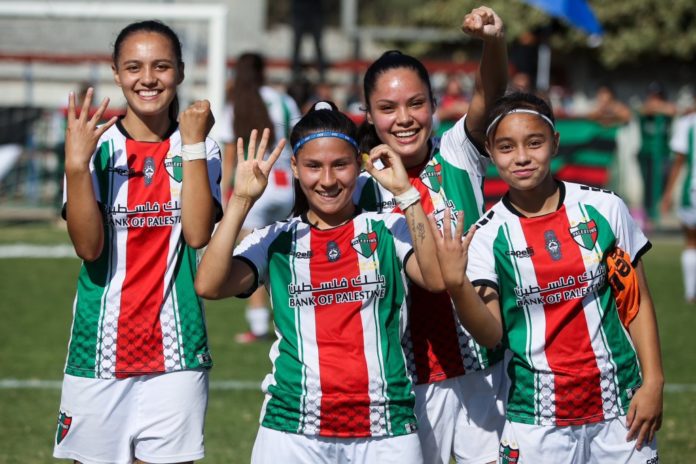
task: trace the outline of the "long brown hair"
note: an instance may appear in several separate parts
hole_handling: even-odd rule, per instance
[[[232,129],[235,137],[242,137],[247,141],[253,129],[263,130],[265,128],[270,128],[269,146],[273,146],[275,142],[275,129],[260,91],[260,87],[264,84],[264,70],[265,64],[262,56],[255,53],[244,53],[238,58],[233,88],[231,93],[234,115],[233,125]]]

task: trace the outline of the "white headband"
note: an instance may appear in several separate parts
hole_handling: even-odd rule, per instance
[[[536,115],[540,117],[546,121],[555,133],[555,126],[552,120],[547,116],[535,110],[524,108],[517,108],[501,114],[492,120],[486,131],[486,138],[488,138],[492,130],[500,121],[504,117],[510,114],[519,113],[531,114]]]

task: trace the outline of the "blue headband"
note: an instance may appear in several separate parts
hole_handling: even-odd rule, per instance
[[[356,141],[351,137],[345,134],[339,132],[331,131],[323,131],[310,134],[300,139],[293,147],[293,153],[297,153],[297,152],[303,145],[312,140],[319,138],[328,137],[332,137],[341,139],[349,143],[358,151],[358,145]]]

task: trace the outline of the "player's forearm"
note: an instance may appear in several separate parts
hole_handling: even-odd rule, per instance
[[[243,223],[249,211],[253,205],[253,201],[233,195],[228,203],[225,214],[214,233],[201,260],[197,273],[195,284],[196,291],[202,298],[215,299],[237,295],[248,289],[250,283],[238,278],[233,269],[238,262],[233,259],[233,252]]]
[[[103,248],[104,233],[103,226],[103,218],[93,191],[91,174],[88,167],[79,168],[69,167],[66,171],[66,216],[68,232],[75,249],[76,254],[85,261],[95,261],[100,255]]]
[[[492,38],[484,42],[482,56],[476,75],[474,92],[467,116],[466,124],[470,134],[478,143],[483,143],[486,129],[485,124],[488,110],[498,98],[504,95],[507,85],[508,67],[507,48],[504,36],[497,38]]]
[[[432,292],[439,292],[444,291],[445,287],[441,271],[437,257],[437,249],[434,238],[425,213],[419,201],[405,209],[407,222],[413,243],[414,251],[426,289]]]
[[[210,187],[206,159],[183,162],[183,177],[181,199],[182,228],[185,241],[190,246],[197,249],[206,245],[209,241],[213,230],[215,219],[215,204]]]
[[[637,353],[640,363],[643,380],[646,383],[656,384],[660,386],[664,383],[664,377],[661,359],[661,352],[658,329],[654,307],[645,276],[642,262],[639,262],[636,270],[638,277],[641,298],[639,311],[629,326],[629,332]]]
[[[502,337],[502,322],[496,318],[466,276],[464,279],[460,285],[454,286],[448,286],[447,289],[454,304],[459,319],[462,324],[478,343],[489,348],[492,348],[499,344]],[[490,296],[491,301],[497,301]]]

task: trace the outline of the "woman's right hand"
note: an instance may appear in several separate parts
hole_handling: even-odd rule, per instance
[[[475,232],[475,227],[472,227],[463,237],[463,228],[464,220],[462,211],[457,211],[457,223],[453,234],[452,227],[451,213],[448,207],[444,213],[444,217],[442,227],[442,231],[440,231],[433,215],[429,216],[431,230],[435,239],[437,254],[441,270],[444,283],[448,289],[462,286],[465,278],[468,261],[468,249]]]
[[[270,134],[270,130],[267,128],[263,130],[261,139],[258,147],[256,145],[258,133],[256,129],[252,130],[249,140],[248,149],[248,154],[245,158],[244,149],[244,142],[241,137],[237,139],[237,164],[235,172],[234,183],[235,186],[232,198],[236,197],[240,199],[245,199],[253,202],[261,196],[267,185],[268,181],[268,177],[272,167],[280,155],[286,143],[286,139],[281,139],[269,156],[268,159],[264,160]]]
[[[117,121],[118,117],[114,116],[107,122],[99,126],[99,122],[109,103],[109,99],[105,98],[91,118],[89,116],[89,110],[91,106],[94,90],[90,87],[86,93],[79,116],[76,115],[75,93],[71,92],[69,96],[65,145],[65,161],[66,171],[87,167],[101,135]]]

